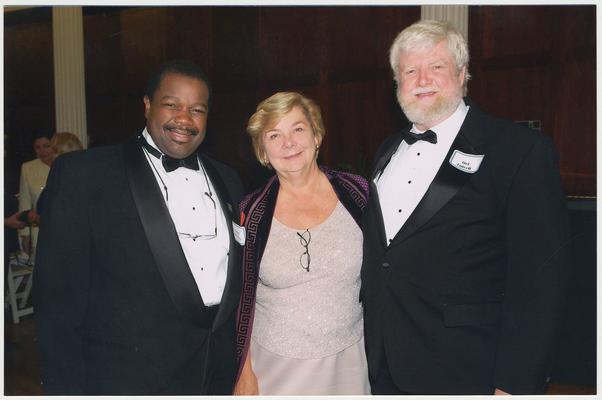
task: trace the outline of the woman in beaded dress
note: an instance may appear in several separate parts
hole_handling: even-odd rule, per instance
[[[237,323],[237,355],[241,362],[234,395],[303,395],[370,394],[364,345],[362,309],[359,300],[362,235],[359,225],[362,212],[367,203],[368,185],[364,178],[318,166],[317,154],[325,132],[318,105],[297,92],[280,92],[259,103],[247,126],[258,161],[276,172],[265,186],[247,196],[241,204],[241,220],[246,232],[246,243],[243,258],[243,288]]]

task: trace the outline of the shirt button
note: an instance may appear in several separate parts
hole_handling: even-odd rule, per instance
[[[204,271],[204,267],[201,267],[200,270],[203,271]]]
[[[197,208],[193,207],[191,208],[194,210]]]
[[[421,154],[422,153],[417,153],[417,156],[420,156]]]
[[[409,179],[408,184],[411,184],[413,182],[410,180]]]
[[[403,211],[400,209],[398,209],[398,212],[401,213]]]
[[[389,268],[390,266],[391,265],[387,262],[383,262],[382,265],[383,268]]]

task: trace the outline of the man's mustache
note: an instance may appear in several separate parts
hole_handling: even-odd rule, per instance
[[[415,89],[412,91],[412,95],[418,95],[431,92],[438,92],[438,89],[433,87],[426,87],[422,88],[419,88]]]
[[[197,129],[191,128],[182,127],[174,125],[166,124],[168,125],[164,125],[164,129],[172,131],[172,130],[183,131],[190,135],[191,136],[196,136],[200,133]]]

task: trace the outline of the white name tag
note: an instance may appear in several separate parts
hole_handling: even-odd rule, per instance
[[[245,229],[244,227],[239,225],[234,222],[232,222],[233,228],[233,234],[236,241],[238,243],[241,245],[244,245],[246,236]]]
[[[472,154],[464,153],[458,150],[455,150],[450,158],[449,163],[456,168],[464,172],[469,173],[473,173],[477,172],[484,157],[484,155],[476,155]]]

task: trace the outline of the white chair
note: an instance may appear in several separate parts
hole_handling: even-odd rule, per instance
[[[20,317],[33,313],[33,307],[26,307],[28,301],[31,293],[33,268],[33,261],[21,260],[15,256],[10,257],[7,275],[7,280],[9,303],[11,310],[13,322],[18,325]]]

